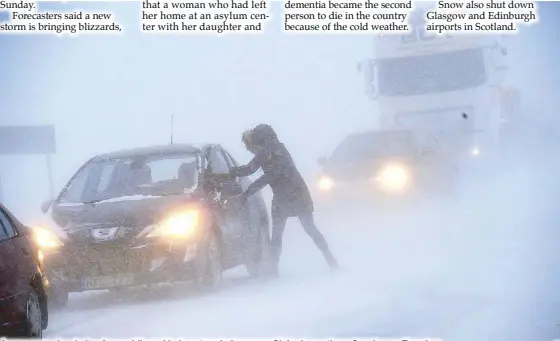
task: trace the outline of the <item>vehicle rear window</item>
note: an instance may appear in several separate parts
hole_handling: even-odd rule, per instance
[[[409,134],[401,133],[384,132],[379,133],[356,135],[348,137],[338,146],[333,154],[333,160],[338,161],[353,161],[370,158],[396,156],[405,156],[415,152],[415,144],[413,138]]]

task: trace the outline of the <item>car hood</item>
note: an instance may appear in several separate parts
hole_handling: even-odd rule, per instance
[[[92,204],[66,206],[60,205],[53,207],[53,218],[57,225],[61,227],[69,240],[79,242],[92,238],[92,229],[109,229],[116,228],[117,231],[113,239],[126,239],[136,237],[143,229],[160,221],[172,210],[179,205],[194,204],[198,200],[186,195],[173,195],[175,196],[151,197],[139,200],[128,200],[101,202]]]
[[[384,157],[382,158],[374,158],[349,162],[334,163],[334,162],[329,163],[324,167],[323,174],[340,181],[361,181],[370,179],[380,168],[389,164],[403,164],[411,167],[416,161],[416,159],[409,157]]]

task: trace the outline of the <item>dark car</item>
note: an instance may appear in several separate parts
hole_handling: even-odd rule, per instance
[[[19,222],[4,206],[0,204],[0,337],[24,337],[41,338],[43,330],[47,328],[48,320],[47,296],[49,287],[41,259],[40,251],[35,247],[33,236],[28,228]]]
[[[428,132],[404,130],[377,130],[368,132],[354,134],[347,137],[338,145],[330,158],[318,160],[323,168],[315,186],[319,199],[324,202],[334,199],[364,198],[411,197],[419,193],[446,193],[456,187],[458,183],[458,172],[454,159],[448,156],[435,136]]]
[[[68,293],[179,281],[194,281],[200,289],[213,289],[219,285],[223,271],[244,264],[251,276],[258,276],[267,252],[269,241],[269,218],[263,198],[259,194],[243,202],[240,196],[252,182],[247,178],[239,178],[229,182],[221,180],[237,163],[233,157],[219,145],[194,146],[174,144],[121,151],[96,156],[84,164],[71,179],[56,199],[43,205],[43,211],[49,213],[56,226],[36,230],[52,289],[52,302],[57,306],[66,305]]]

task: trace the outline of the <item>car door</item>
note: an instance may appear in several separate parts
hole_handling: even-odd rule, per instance
[[[259,213],[258,209],[259,207],[260,193],[256,193],[248,198],[248,207],[244,207],[242,208],[249,211],[240,210],[238,213],[244,214],[240,218],[243,223],[242,229],[242,233],[251,235],[250,234],[255,231],[250,231],[251,225],[247,220],[250,217],[247,215],[247,211],[251,216],[253,222],[259,222]],[[235,179],[235,180],[244,193],[248,189],[252,182],[249,177],[241,177]],[[238,165],[234,158],[226,151],[222,150],[229,167],[231,169],[238,166]]]
[[[219,203],[216,208],[224,234],[224,239],[230,260],[236,262],[242,251],[243,226],[240,217],[242,210],[241,201],[239,195],[243,191],[239,187],[239,192],[235,193],[234,189],[240,185],[236,180],[227,182],[222,182],[219,190]],[[220,147],[216,146],[209,151],[209,163],[212,174],[220,175],[229,174],[230,168]]]
[[[239,166],[235,159],[225,150],[223,150],[223,152],[227,162],[230,169]],[[241,186],[244,192],[245,191],[246,191],[251,183],[249,177],[241,177],[236,179]]]
[[[19,234],[17,230],[16,225],[6,210],[0,207],[0,298],[4,298],[20,294],[24,294],[28,291],[29,284],[35,269],[35,259],[36,255],[33,254],[33,249],[23,234]]]

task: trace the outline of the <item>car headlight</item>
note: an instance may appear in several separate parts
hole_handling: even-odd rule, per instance
[[[470,155],[474,157],[478,156],[480,154],[480,150],[477,148],[475,147],[470,150]]]
[[[321,191],[327,192],[331,190],[334,187],[335,183],[333,179],[327,176],[323,176],[319,179],[318,184],[318,186]]]
[[[160,237],[175,237],[182,238],[191,236],[196,230],[199,224],[200,218],[200,211],[193,209],[171,215],[161,223],[155,226],[151,232],[147,234],[147,238]]]
[[[34,239],[38,247],[42,249],[51,249],[59,247],[64,245],[61,239],[55,234],[51,231],[46,228],[40,227],[34,227],[33,230]]]
[[[410,175],[408,171],[405,167],[398,165],[389,165],[380,169],[375,179],[378,185],[380,185],[383,189],[394,192],[395,191],[399,192],[406,189],[410,182]]]

